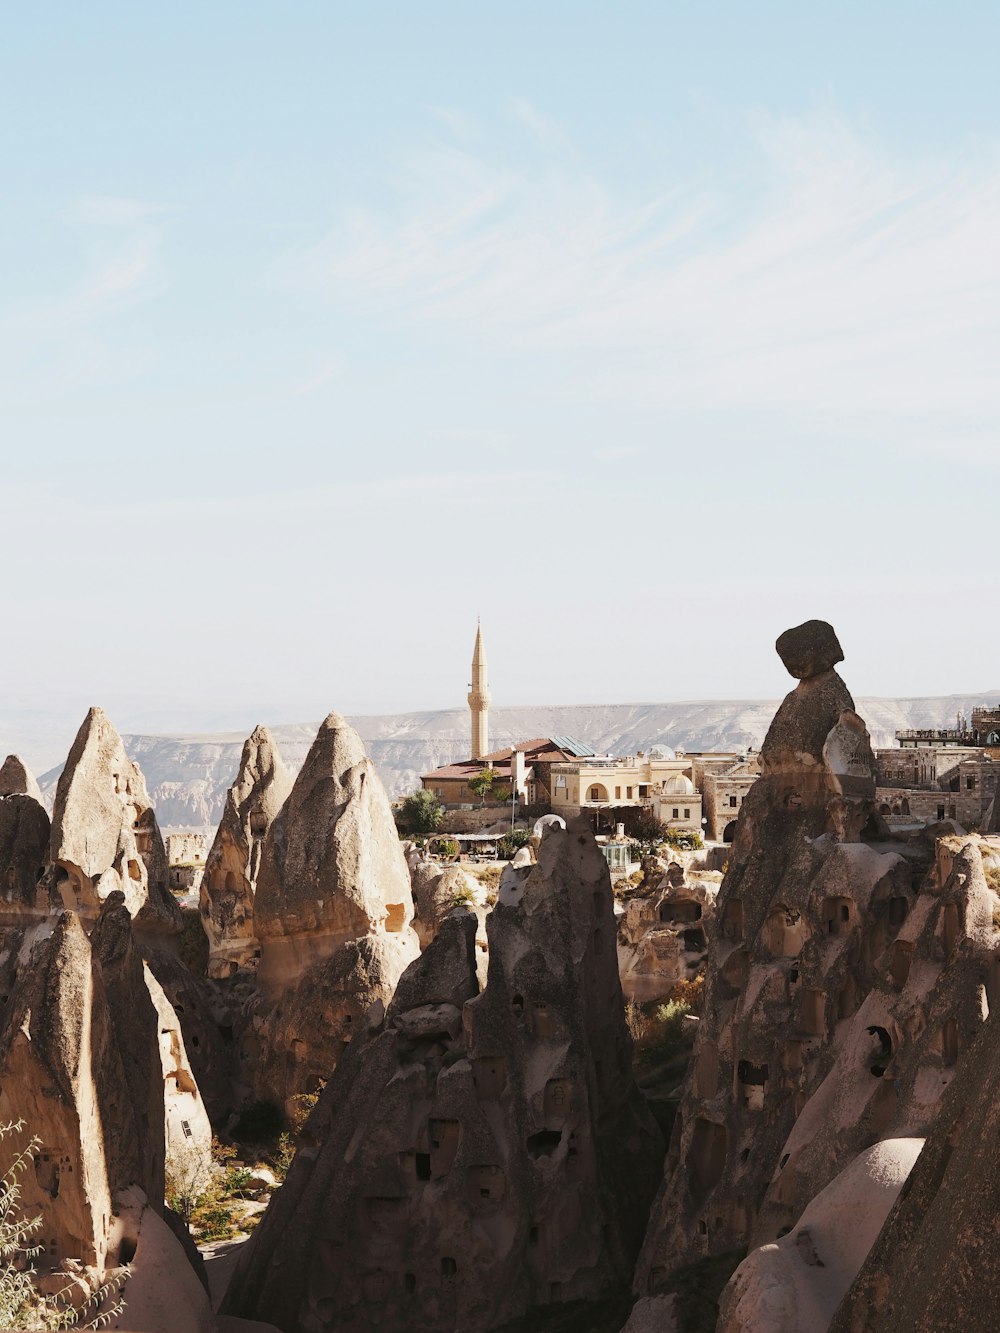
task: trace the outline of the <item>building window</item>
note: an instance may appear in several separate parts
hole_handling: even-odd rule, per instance
[[[937,816],[938,820],[943,820],[945,817],[945,805],[938,805],[937,810]]]
[[[676,820],[679,818],[679,808],[672,808],[672,818]]]
[[[976,783],[976,778],[973,776],[968,776],[966,779],[966,786],[967,790],[971,790],[975,789]]]
[[[621,786],[616,784],[615,791],[615,795],[616,799],[621,799]]]
[[[194,1137],[189,1122],[186,1120],[181,1120],[181,1127],[185,1138],[189,1138]]]
[[[592,801],[596,801],[600,800],[600,787],[594,786],[590,788],[589,799]]]
[[[738,803],[736,795],[730,795],[729,800],[729,804],[730,808],[736,808]]]
[[[626,791],[626,799],[632,800],[633,796],[633,786],[627,786]]]
[[[690,820],[691,816],[689,808],[684,808],[684,820]]]

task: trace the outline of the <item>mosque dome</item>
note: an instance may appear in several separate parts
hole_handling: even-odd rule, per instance
[[[649,753],[651,759],[660,760],[674,759],[676,756],[674,750],[667,746],[657,745],[652,747]]]
[[[691,780],[685,775],[679,773],[674,775],[665,782],[664,791],[666,795],[688,796],[695,793],[695,789]]]

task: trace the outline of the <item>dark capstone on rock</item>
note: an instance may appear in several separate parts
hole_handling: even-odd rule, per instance
[[[776,641],[776,650],[790,675],[802,681],[831,669],[844,660],[844,654],[834,629],[827,621],[811,620],[783,632]]]

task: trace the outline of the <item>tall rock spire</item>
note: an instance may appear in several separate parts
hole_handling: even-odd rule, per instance
[[[472,662],[471,688],[467,698],[471,713],[471,758],[482,759],[488,752],[488,711],[491,700],[488,685],[487,662],[481,627],[477,620],[477,629]]]

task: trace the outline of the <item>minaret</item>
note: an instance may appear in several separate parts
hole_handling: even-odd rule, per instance
[[[482,759],[488,752],[488,711],[491,700],[488,687],[487,663],[481,627],[477,620],[477,629],[472,664],[472,676],[468,702],[472,716],[472,744],[471,755],[473,759]]]

